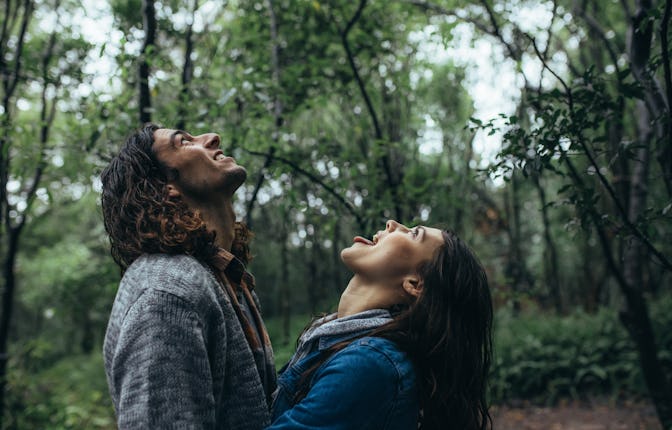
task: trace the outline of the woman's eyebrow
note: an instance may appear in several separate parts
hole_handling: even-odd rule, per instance
[[[418,231],[420,234],[420,230],[422,233],[422,237],[421,235],[420,241],[423,241],[425,239],[426,231],[424,226],[417,226]]]

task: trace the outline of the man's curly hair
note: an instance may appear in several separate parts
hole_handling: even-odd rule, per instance
[[[123,272],[136,259],[143,253],[185,254],[192,255],[207,263],[217,251],[215,244],[215,232],[208,230],[201,216],[196,212],[189,209],[181,199],[169,199],[166,186],[168,181],[176,178],[177,170],[169,168],[159,161],[152,148],[154,132],[161,127],[155,124],[147,124],[128,137],[118,155],[114,157],[101,174],[102,186],[102,205],[104,224],[110,239],[112,256]]]

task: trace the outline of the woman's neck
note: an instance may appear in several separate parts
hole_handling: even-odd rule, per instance
[[[337,313],[339,318],[351,315],[373,309],[386,309],[396,304],[403,303],[407,300],[403,294],[403,289],[399,287],[400,294],[398,295],[389,293],[394,290],[391,286],[379,284],[365,279],[356,274],[349,282],[340,299]]]

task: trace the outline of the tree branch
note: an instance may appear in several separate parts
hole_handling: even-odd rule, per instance
[[[47,98],[47,93],[50,83],[49,65],[53,59],[57,33],[54,30],[50,35],[48,42],[42,57],[42,78],[43,86],[41,94],[41,100],[42,106],[40,112],[40,131],[39,150],[37,164],[33,176],[31,185],[26,195],[26,207],[22,214],[18,223],[13,228],[16,234],[19,234],[25,225],[36,196],[36,192],[39,186],[46,164],[46,149],[49,138],[50,131],[55,117],[57,103],[56,96],[51,102],[51,107]],[[53,9],[57,11],[57,23],[60,22],[60,0],[57,0]],[[8,217],[8,226],[10,225],[10,221]]]
[[[672,270],[672,264],[668,260],[651,242],[630,219],[627,212],[617,196],[611,185],[602,173],[600,168],[587,145],[580,131],[576,139],[597,175],[601,183],[605,188],[615,205],[623,223],[631,233],[641,241],[658,259],[667,270]],[[559,80],[565,91],[567,97],[570,114],[575,117],[575,112],[572,91],[567,85],[548,65],[541,56],[541,54],[533,38],[529,37],[537,55],[545,68]],[[577,176],[580,186],[584,187],[583,182],[579,176]],[[568,156],[565,151],[561,150],[565,159],[569,160]]]
[[[556,18],[558,5],[557,0],[553,0],[552,18],[548,26],[547,33],[547,42],[543,54],[543,58],[546,60],[548,57],[548,52],[549,52],[553,35],[552,31]],[[541,88],[541,82],[540,85]]]
[[[18,39],[13,74],[14,80],[8,84],[6,91],[5,98],[8,99],[13,95],[19,80],[19,73],[21,66],[21,61],[23,48],[25,41],[25,37],[32,12],[32,4],[31,0],[24,0],[24,14]]]
[[[618,65],[618,56],[615,51],[610,40],[606,36],[606,34],[597,21],[591,16],[586,13],[585,9],[576,7],[574,10],[575,14],[581,17],[588,25],[599,37],[603,42],[606,47],[607,51],[616,70],[619,83],[619,87],[621,83],[620,71],[620,67]]]
[[[275,155],[272,155],[272,160],[276,160],[287,165],[297,172],[305,176],[313,182],[317,184],[334,197],[337,201],[343,205],[350,214],[354,216],[358,224],[362,228],[364,228],[365,224],[363,219],[354,206],[339,194],[338,194],[334,188],[328,185],[317,176],[301,167],[289,159]],[[252,155],[267,157],[270,154],[244,149],[244,151]]]
[[[355,62],[354,57],[347,38],[349,33],[355,24],[359,19],[364,8],[366,6],[367,0],[361,0],[355,13],[348,22],[344,30],[340,31],[343,46],[346,52],[347,58],[355,79],[362,95],[372,120],[376,138],[380,140],[383,136],[377,115]]]
[[[631,19],[632,15],[632,10],[629,3],[628,4],[628,0],[620,0],[626,16],[627,18]]]
[[[363,10],[368,0],[361,0],[355,13],[348,22],[344,30],[340,31],[343,45],[351,68],[372,120],[377,141],[382,141],[384,137],[379,121],[371,100],[355,63],[354,57],[347,38],[349,33],[360,18]],[[394,179],[388,154],[384,154],[381,158],[382,167],[387,179],[388,184],[392,194],[392,198],[394,201],[396,218],[403,219],[399,203],[397,185],[398,185]]]
[[[491,34],[491,29],[481,22],[473,18],[461,15],[457,10],[451,9],[447,9],[441,6],[435,4],[420,0],[407,0],[407,3],[421,8],[426,11],[432,12],[437,14],[454,17],[471,24],[481,31],[486,34]]]
[[[14,57],[15,59],[13,70],[10,74],[5,68],[5,62],[4,57],[0,63],[3,67],[2,76],[4,92],[2,102],[4,113],[2,117],[0,141],[0,182],[2,185],[0,188],[0,213],[4,219],[0,219],[0,223],[9,223],[9,205],[6,187],[9,176],[10,157],[9,150],[9,137],[11,121],[11,110],[10,101],[17,86],[20,79],[21,60],[23,56],[23,49],[29,21],[32,15],[32,5],[31,0],[25,0],[23,4],[24,6],[24,15],[23,15]],[[13,21],[17,19],[19,8],[17,4]],[[5,57],[4,53],[0,56]]]
[[[520,50],[513,46],[509,43],[505,41],[501,32],[494,12],[488,3],[488,0],[480,0],[481,3],[486,10],[488,14],[491,24],[493,28],[491,34],[497,38],[507,49],[512,59],[518,63],[521,59],[521,55]]]

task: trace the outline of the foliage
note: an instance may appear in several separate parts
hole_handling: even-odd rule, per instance
[[[22,369],[20,361],[38,352],[26,352],[26,355],[19,354],[19,361],[14,362],[10,369],[10,378],[8,386],[10,395],[7,399],[9,414],[6,420],[7,428],[38,428],[58,430],[75,429],[116,429],[114,413],[103,370],[102,358],[101,354],[83,355],[74,355],[60,361],[36,373]]]
[[[313,318],[307,315],[297,314],[291,316],[289,334],[287,340],[285,338],[282,319],[278,317],[270,318],[265,319],[268,332],[273,344],[273,350],[275,359],[276,369],[278,370],[287,363],[293,354],[296,348],[298,338]]]
[[[547,315],[542,318],[536,313],[514,318],[509,311],[502,309],[497,313],[495,335],[495,359],[490,384],[490,396],[495,405],[519,399],[527,399],[536,402],[551,405],[564,398],[585,399],[591,396],[609,396],[615,398],[646,397],[647,391],[643,379],[636,348],[621,324],[615,311],[604,308],[594,315],[578,310],[565,317]],[[672,376],[672,315],[668,312],[672,302],[672,295],[652,301],[652,315],[660,349],[659,355],[664,364],[668,376]]]
[[[496,314],[495,347],[495,360],[490,380],[490,399],[493,404],[501,404],[522,399],[550,406],[565,398],[584,399],[591,396],[606,396],[619,399],[646,396],[646,390],[642,378],[635,349],[613,311],[604,309],[594,315],[578,310],[565,317],[542,315],[536,310],[519,317],[513,317],[508,309],[502,308]],[[27,344],[23,351],[17,351],[11,369],[9,406],[12,412],[8,424],[10,428],[91,429],[115,429],[113,410],[107,389],[100,353],[88,355],[74,355],[58,360],[49,357],[49,343],[43,341]],[[295,341],[311,318],[306,315],[294,315],[291,320],[290,341],[283,345],[282,322],[279,318],[267,318],[267,326],[273,342],[277,369],[281,368],[289,359],[295,348]],[[672,374],[672,316],[668,311],[672,303],[672,295],[653,300],[652,315],[661,348],[660,356],[665,362],[668,374]]]
[[[642,64],[629,63],[629,35],[645,35],[649,24],[659,31],[664,1],[648,12],[633,33],[634,13],[616,2],[503,0],[471,2],[287,0],[211,2],[154,1],[157,15],[157,43],[148,52],[153,120],[170,127],[182,122],[191,133],[218,131],[223,149],[248,169],[248,181],[238,192],[237,215],[251,224],[255,234],[252,269],[281,367],[310,314],[332,309],[349,277],[338,256],[355,234],[372,235],[388,218],[452,228],[476,249],[488,272],[499,312],[492,398],[499,403],[517,397],[552,402],[563,396],[646,394],[634,347],[619,324],[616,309],[625,303],[606,255],[619,267],[642,267],[641,281],[632,284],[652,297],[670,293],[670,274],[651,257],[651,249],[670,256],[670,195],[664,180],[666,139],[645,140],[665,126],[665,115],[644,116],[648,75],[662,81],[666,58],[658,36],[651,38],[651,58]],[[76,1],[33,1],[25,46],[17,45],[18,21],[7,29],[0,65],[3,82],[18,82],[15,93],[3,100],[0,158],[7,156],[3,177],[10,225],[26,219],[16,258],[16,301],[10,328],[9,410],[13,427],[113,427],[98,354],[83,357],[82,352],[99,350],[120,273],[110,259],[99,213],[97,175],[136,123],[139,52],[144,38],[141,0],[111,0],[84,14]],[[488,62],[500,75],[517,74],[511,89],[516,107],[495,120],[474,119],[479,108],[474,85],[480,71],[462,61],[459,41],[493,48]],[[652,163],[641,184],[646,193],[641,209],[625,220],[617,205],[635,203],[629,188],[647,147]],[[669,297],[652,306],[661,362],[670,369],[670,321],[663,309]],[[565,318],[527,310],[553,308],[552,284],[557,286],[564,309],[578,309]],[[79,21],[97,16],[95,35],[108,34],[105,41],[95,44]],[[499,160],[491,160],[482,149],[487,134],[490,142],[503,142]],[[647,252],[636,258],[629,254],[637,234],[651,242]],[[7,254],[7,226],[0,226],[0,256]],[[29,195],[37,167],[42,168],[39,186]],[[53,106],[53,123],[44,119]],[[518,304],[522,315],[508,312]],[[25,2],[7,1],[12,8]]]
[[[28,230],[29,238],[24,245],[24,253],[20,256],[18,273],[22,280],[19,293],[21,321],[16,330],[28,339],[36,339],[48,346],[56,357],[81,351],[90,352],[101,343],[119,277],[118,269],[110,260],[98,210],[93,209],[98,195],[89,191],[75,201],[63,202],[52,209],[48,215],[35,219]],[[58,223],[59,228],[54,230],[54,222]]]

